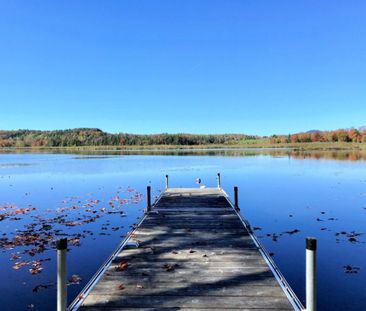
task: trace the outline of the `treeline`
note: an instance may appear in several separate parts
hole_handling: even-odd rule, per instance
[[[235,144],[247,140],[252,140],[258,138],[254,136],[239,134],[207,135],[181,134],[164,134],[142,135],[122,133],[118,134],[112,134],[104,132],[98,129],[79,128],[81,129],[75,129],[51,131],[20,130],[10,131],[0,131],[0,147],[58,147],[91,146],[138,146],[161,145],[195,145],[226,144]]]
[[[333,131],[312,131],[303,133],[299,133],[288,135],[274,135],[269,138],[271,144],[288,143],[298,143],[321,142],[347,142],[362,143],[366,143],[366,129],[362,128],[358,129],[353,128],[351,129],[341,129]]]
[[[286,135],[275,135],[268,137],[240,134],[205,135],[185,134],[169,134],[165,133],[161,134],[144,135],[130,134],[125,133],[113,134],[104,132],[99,129],[87,128],[76,129],[49,131],[23,130],[5,131],[0,131],[0,147],[66,147],[99,146],[139,146],[162,145],[192,146],[207,145],[224,145],[271,144],[303,143],[318,142],[343,142],[366,143],[366,128],[354,129],[341,129],[333,131],[315,131]]]

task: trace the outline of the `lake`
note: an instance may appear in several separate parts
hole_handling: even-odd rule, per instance
[[[56,302],[56,266],[54,240],[68,236],[71,245],[68,254],[68,273],[70,280],[68,288],[68,301],[72,301],[135,223],[142,217],[146,202],[146,186],[151,185],[155,197],[164,189],[165,174],[169,174],[171,187],[197,187],[196,178],[200,178],[205,186],[216,186],[216,173],[221,172],[222,186],[231,197],[234,186],[238,186],[241,212],[256,230],[257,235],[300,299],[304,303],[305,291],[305,238],[312,235],[318,239],[318,310],[362,310],[366,302],[366,239],[364,233],[366,229],[366,154],[357,151],[307,152],[280,150],[223,150],[156,151],[141,151],[119,152],[105,151],[82,153],[0,153],[0,293],[1,310],[54,310]]]

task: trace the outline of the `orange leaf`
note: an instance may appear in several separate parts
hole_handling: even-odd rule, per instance
[[[116,271],[124,271],[129,265],[127,261],[123,261],[121,262],[120,262],[116,268]]]

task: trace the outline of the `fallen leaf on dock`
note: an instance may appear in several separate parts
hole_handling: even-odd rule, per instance
[[[124,290],[125,288],[124,283],[123,285],[122,283],[118,285],[118,289],[120,290]]]
[[[128,268],[129,265],[127,261],[123,261],[119,263],[115,269],[117,271],[123,271]]]
[[[176,264],[173,265],[169,264],[165,264],[164,267],[167,272],[174,272],[175,268],[179,266]]]

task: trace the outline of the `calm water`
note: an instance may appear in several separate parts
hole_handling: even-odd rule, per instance
[[[73,299],[143,213],[146,204],[145,197],[146,186],[151,185],[156,196],[163,189],[165,173],[170,175],[170,186],[196,186],[194,181],[198,176],[206,186],[216,186],[216,173],[221,171],[223,188],[231,195],[233,186],[239,186],[241,211],[253,226],[261,228],[255,231],[299,297],[303,301],[305,293],[305,257],[304,240],[306,236],[318,237],[318,262],[319,310],[362,310],[366,302],[366,239],[364,235],[366,220],[366,168],[365,155],[354,152],[300,153],[283,150],[243,151],[220,150],[216,151],[176,152],[172,151],[162,154],[155,152],[98,155],[66,154],[0,154],[0,300],[1,310],[54,310],[56,293],[55,281],[56,271],[54,240],[65,235],[74,241],[68,254],[68,274],[81,277],[80,284],[69,284],[69,303]],[[285,233],[296,229],[301,232],[293,234]]]

